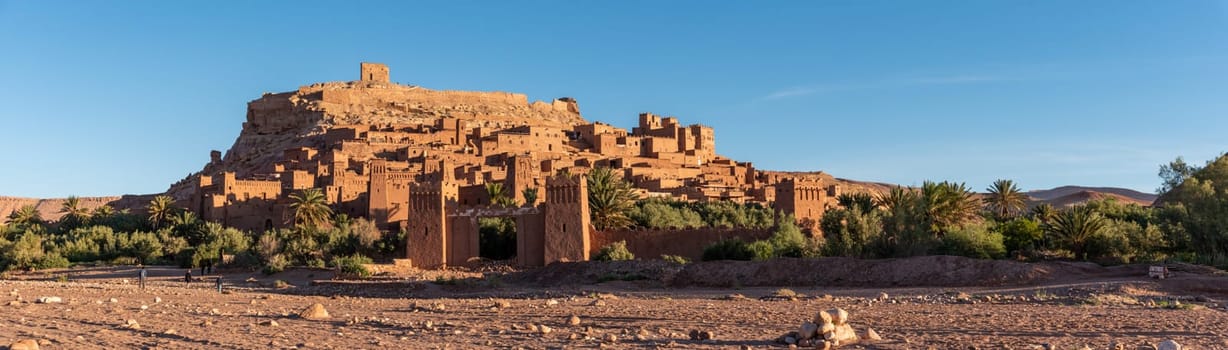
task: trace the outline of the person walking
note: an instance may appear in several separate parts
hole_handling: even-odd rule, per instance
[[[190,283],[192,280],[192,276],[191,269],[187,269],[185,274],[184,281],[185,279],[185,284]]]
[[[216,288],[219,293],[222,293],[223,291],[223,283],[221,275],[216,278]]]
[[[138,277],[140,289],[143,290],[145,289],[146,280],[147,276],[147,271],[144,265],[142,264],[138,273]]]

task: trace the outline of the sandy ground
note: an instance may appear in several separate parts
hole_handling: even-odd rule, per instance
[[[818,310],[839,307],[850,311],[852,324],[859,333],[872,326],[885,340],[844,347],[858,349],[1004,349],[1031,349],[1048,342],[1060,349],[1108,349],[1111,342],[1127,344],[1126,349],[1172,339],[1192,349],[1228,349],[1228,314],[1220,294],[1183,293],[1172,286],[1218,284],[1228,287],[1228,276],[1188,275],[1197,282],[1157,282],[1141,277],[1084,277],[1026,286],[867,288],[789,287],[801,296],[776,299],[777,287],[720,288],[664,287],[651,281],[618,281],[544,287],[490,279],[453,280],[432,274],[360,282],[331,280],[331,271],[297,270],[273,276],[228,272],[225,293],[217,293],[212,282],[183,283],[181,269],[152,268],[150,284],[142,291],[136,284],[133,267],[74,269],[51,275],[31,274],[0,281],[0,347],[22,338],[40,340],[44,349],[341,349],[632,348],[788,348],[775,340],[812,317]],[[296,315],[314,302],[324,305],[333,317],[327,320],[306,320]],[[712,331],[716,339],[699,342],[688,337],[691,330]],[[44,296],[59,296],[64,302],[46,304],[34,302]],[[289,288],[273,288],[276,278],[296,286]],[[581,318],[578,327],[568,324],[572,314]],[[1180,308],[1166,307],[1175,300],[1184,303]],[[70,273],[66,282],[57,276]]]

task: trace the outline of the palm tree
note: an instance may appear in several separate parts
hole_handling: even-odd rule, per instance
[[[1009,218],[1014,216],[1023,211],[1026,207],[1027,195],[1022,193],[1012,180],[1000,179],[995,181],[991,187],[987,188],[988,194],[983,200],[987,207],[993,213],[999,218]]]
[[[309,225],[315,227],[322,223],[326,223],[332,214],[325,197],[321,190],[317,188],[310,188],[290,195],[291,202],[290,206],[294,211],[294,224],[298,225],[303,224]]]
[[[977,219],[980,206],[973,196],[972,192],[962,183],[957,184],[952,182],[945,181],[938,183],[927,181],[922,185],[921,197],[926,209],[927,215],[931,221],[931,232],[939,236],[948,228],[958,226]]]
[[[103,205],[94,209],[91,215],[91,219],[96,221],[100,220],[104,220],[112,216],[116,213],[113,207],[107,205]]]
[[[514,199],[509,197],[506,189],[502,183],[491,182],[485,184],[485,189],[490,199],[490,203],[502,206],[514,206]]]
[[[1047,222],[1053,218],[1056,212],[1053,206],[1049,203],[1042,203],[1030,209],[1030,213],[1033,218],[1043,223]]]
[[[855,207],[859,208],[860,212],[864,214],[873,211],[878,206],[873,196],[868,193],[860,192],[861,193],[852,194],[844,193],[836,197],[836,200],[839,205],[845,208],[851,209]]]
[[[1078,206],[1058,213],[1053,217],[1052,222],[1046,225],[1046,231],[1073,252],[1076,258],[1086,259],[1086,246],[1089,239],[1103,230],[1106,226],[1106,220],[1098,213],[1085,206]]]
[[[914,190],[900,186],[895,186],[888,193],[879,195],[875,201],[875,205],[891,211],[904,205],[910,204],[919,198]]]
[[[535,188],[525,188],[522,192],[523,197],[526,205],[533,206],[535,205],[537,200],[538,194],[538,190]]]
[[[43,220],[39,211],[32,205],[25,205],[10,214],[9,219],[9,223],[19,228],[26,228],[35,225],[39,225],[43,224]]]
[[[633,222],[627,214],[634,206],[637,198],[630,184],[624,181],[609,168],[599,167],[593,169],[588,175],[587,179],[589,206],[593,225],[599,230],[629,227]]]
[[[79,198],[75,196],[69,196],[62,204],[60,213],[64,214],[62,221],[63,222],[68,225],[74,227],[84,222],[88,215],[89,211],[87,208],[82,207]]]
[[[149,221],[151,225],[155,230],[160,228],[169,221],[172,217],[176,215],[177,208],[173,205],[173,198],[164,195],[160,195],[153,198],[147,207]]]

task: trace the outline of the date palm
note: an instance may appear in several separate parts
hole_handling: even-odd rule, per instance
[[[1085,206],[1079,206],[1060,212],[1053,216],[1051,222],[1046,225],[1046,230],[1055,240],[1071,250],[1078,259],[1086,259],[1086,252],[1087,244],[1090,238],[1104,230],[1107,224],[1105,219],[1100,214]]]
[[[637,197],[630,184],[619,177],[609,168],[599,167],[594,169],[587,175],[588,196],[591,219],[594,226],[599,230],[622,228],[630,226],[633,222],[627,213],[634,207]]]
[[[522,192],[524,200],[526,205],[533,206],[535,205],[538,197],[538,190],[535,188],[525,188]]]
[[[177,208],[174,207],[173,200],[170,196],[161,195],[153,198],[147,207],[148,219],[151,225],[155,230],[161,228],[168,223],[176,214]]]
[[[43,223],[41,215],[34,205],[25,205],[10,214],[8,222],[16,227],[23,228],[29,227],[33,225],[39,225]]]
[[[71,226],[76,226],[85,221],[89,214],[89,210],[81,205],[79,197],[73,196],[69,196],[62,204],[60,211],[60,213],[64,214],[62,221]]]
[[[842,207],[850,209],[857,207],[862,214],[868,213],[876,209],[878,205],[873,196],[868,193],[860,192],[861,193],[852,194],[844,193],[836,197],[837,204]]]
[[[988,193],[983,200],[989,210],[999,218],[1011,218],[1022,212],[1026,207],[1027,195],[1022,193],[1012,180],[1002,179],[994,181],[993,185],[987,188]]]
[[[332,211],[328,204],[324,195],[320,189],[316,188],[313,188],[300,191],[289,196],[291,201],[290,208],[294,210],[294,224],[299,225],[308,225],[315,227],[328,221],[332,214]]]
[[[962,183],[956,183],[945,181],[937,183],[930,181],[925,181],[922,186],[921,199],[925,206],[925,210],[931,222],[931,233],[941,236],[948,228],[955,227],[977,219],[980,205],[973,196],[972,192]]]
[[[497,183],[493,182],[485,184],[485,189],[490,199],[490,203],[502,206],[514,206],[514,200],[508,196],[507,190],[502,183]]]

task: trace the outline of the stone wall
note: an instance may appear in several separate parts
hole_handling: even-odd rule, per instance
[[[738,238],[748,242],[768,238],[772,233],[772,229],[738,229],[716,228],[694,228],[690,229],[629,229],[600,231],[596,230],[590,230],[591,244],[591,253],[594,257],[600,249],[609,244],[620,241],[626,241],[628,250],[640,259],[656,259],[663,255],[678,255],[694,260],[698,260],[702,257],[703,249],[707,246],[725,239]]]

